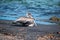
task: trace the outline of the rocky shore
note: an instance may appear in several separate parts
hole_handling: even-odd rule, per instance
[[[25,27],[19,26],[15,26],[11,24],[12,22],[13,21],[4,20],[0,20],[0,40],[60,40],[60,32],[59,34],[60,30],[60,26],[58,25],[44,25],[38,24],[38,26],[30,27]]]

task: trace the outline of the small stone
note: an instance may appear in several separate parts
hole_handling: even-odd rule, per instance
[[[57,32],[57,34],[60,34],[60,32]]]
[[[40,37],[36,40],[47,40],[45,38],[41,37]]]

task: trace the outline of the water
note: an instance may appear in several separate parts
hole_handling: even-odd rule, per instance
[[[3,19],[3,20],[16,20],[18,18],[22,16],[25,16],[27,12],[30,12],[32,15],[36,19],[35,21],[36,21],[36,23],[45,24],[45,25],[52,25],[52,23],[41,21],[39,19],[46,19],[46,20],[49,19],[50,17],[52,17],[52,16],[57,16],[57,17],[60,17],[60,5],[58,4],[60,2],[60,0],[26,0],[24,1],[24,0],[21,1],[15,1],[14,0],[10,2],[7,1],[4,3],[4,1],[0,1],[2,3],[0,4],[0,19]],[[54,22],[53,24],[55,24]],[[38,20],[37,20],[38,19]]]

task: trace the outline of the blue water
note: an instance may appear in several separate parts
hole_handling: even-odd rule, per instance
[[[23,1],[23,4],[21,0],[21,2],[17,1],[7,2],[8,3],[3,3],[3,0],[2,3],[0,5],[0,19],[7,20],[15,20],[20,17],[23,16],[25,16],[27,12],[30,12],[32,15],[36,20],[35,19],[36,23],[48,25],[52,24],[56,24],[54,23],[47,22],[41,21],[40,20],[40,19],[44,19],[48,20],[50,17],[55,16],[60,17],[60,5],[59,7],[58,2],[60,2],[60,0],[52,0],[54,1],[48,0],[25,0],[27,1]]]

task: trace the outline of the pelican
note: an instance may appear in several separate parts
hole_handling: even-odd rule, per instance
[[[31,14],[32,13],[27,13],[26,16],[23,16],[14,21],[15,23],[19,23],[21,25],[27,26],[31,26],[31,27],[35,25],[35,23],[36,25],[35,20]]]

